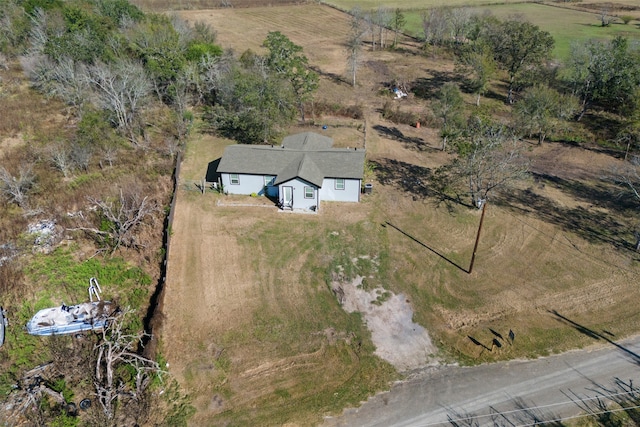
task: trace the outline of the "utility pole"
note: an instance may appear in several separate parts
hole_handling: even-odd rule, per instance
[[[473,267],[479,242],[480,235],[482,227],[485,214],[486,204],[486,200],[482,205],[482,211],[479,225],[476,238],[472,256],[469,268],[467,273],[471,275]]]

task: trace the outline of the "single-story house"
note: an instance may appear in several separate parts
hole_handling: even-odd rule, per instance
[[[313,132],[307,132],[284,137],[281,146],[247,145],[233,145],[226,147],[217,169],[225,194],[265,195],[277,200],[279,206],[284,209],[318,211],[321,201],[359,202],[360,198],[362,179],[364,170],[365,150],[355,148],[333,148],[333,139]]]

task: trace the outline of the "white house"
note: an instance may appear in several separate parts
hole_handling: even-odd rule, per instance
[[[281,146],[245,145],[233,145],[226,147],[217,169],[224,191],[229,194],[254,194],[265,195],[276,199],[281,209],[318,211],[321,201],[359,202],[364,169],[365,153],[364,149],[348,148],[333,148],[333,139],[311,132],[307,132],[285,137]]]

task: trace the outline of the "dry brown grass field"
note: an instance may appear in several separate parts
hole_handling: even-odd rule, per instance
[[[187,11],[180,13],[187,19],[208,21],[218,33],[219,44],[241,52],[249,48],[258,51],[268,31],[281,31],[302,47],[311,64],[323,74],[318,100],[363,105],[366,121],[313,116],[315,127],[293,127],[291,133],[304,129],[327,133],[345,147],[366,143],[367,158],[376,168],[371,179],[375,190],[358,204],[325,203],[319,215],[285,214],[260,198],[231,198],[208,190],[203,195],[194,187],[231,141],[195,133],[186,149],[172,234],[164,308],[165,323],[161,340],[170,370],[192,397],[197,411],[191,425],[315,425],[327,414],[336,413],[400,378],[390,365],[374,357],[371,339],[358,314],[346,314],[331,291],[331,281],[348,279],[349,273],[367,272],[367,285],[404,295],[414,310],[413,320],[427,328],[439,349],[437,360],[473,363],[544,355],[592,344],[594,339],[580,332],[580,326],[620,338],[640,331],[638,300],[638,256],[624,245],[632,241],[631,220],[621,215],[599,177],[621,161],[593,145],[586,148],[554,142],[530,148],[533,177],[489,201],[473,273],[467,273],[481,213],[459,203],[442,201],[419,183],[450,158],[440,150],[436,129],[387,123],[378,112],[386,98],[379,95],[386,82],[422,79],[437,85],[436,76],[448,75],[454,67],[446,58],[426,58],[416,54],[409,40],[399,52],[366,52],[356,89],[345,83],[343,39],[348,30],[349,17],[321,5]],[[514,344],[488,350],[496,332],[506,337],[510,329],[515,332]],[[428,101],[412,98],[398,101],[402,109],[424,112]],[[483,100],[498,112],[505,108],[500,100]]]

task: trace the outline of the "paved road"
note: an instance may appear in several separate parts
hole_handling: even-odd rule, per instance
[[[339,417],[325,419],[326,427],[344,426],[420,426],[451,427],[448,417],[457,418],[459,427],[467,425],[461,418],[473,413],[480,426],[493,425],[494,418],[502,425],[511,427],[533,425],[536,418],[548,420],[579,415],[582,411],[574,401],[604,393],[597,385],[603,385],[612,389],[616,378],[626,382],[632,381],[634,386],[640,384],[640,337],[616,343],[599,334],[599,342],[610,341],[597,349],[576,351],[531,361],[514,361],[470,367],[441,366],[428,369],[409,380],[394,385],[390,391],[376,395],[357,409],[348,409]],[[492,412],[499,412],[504,415],[491,416]]]

